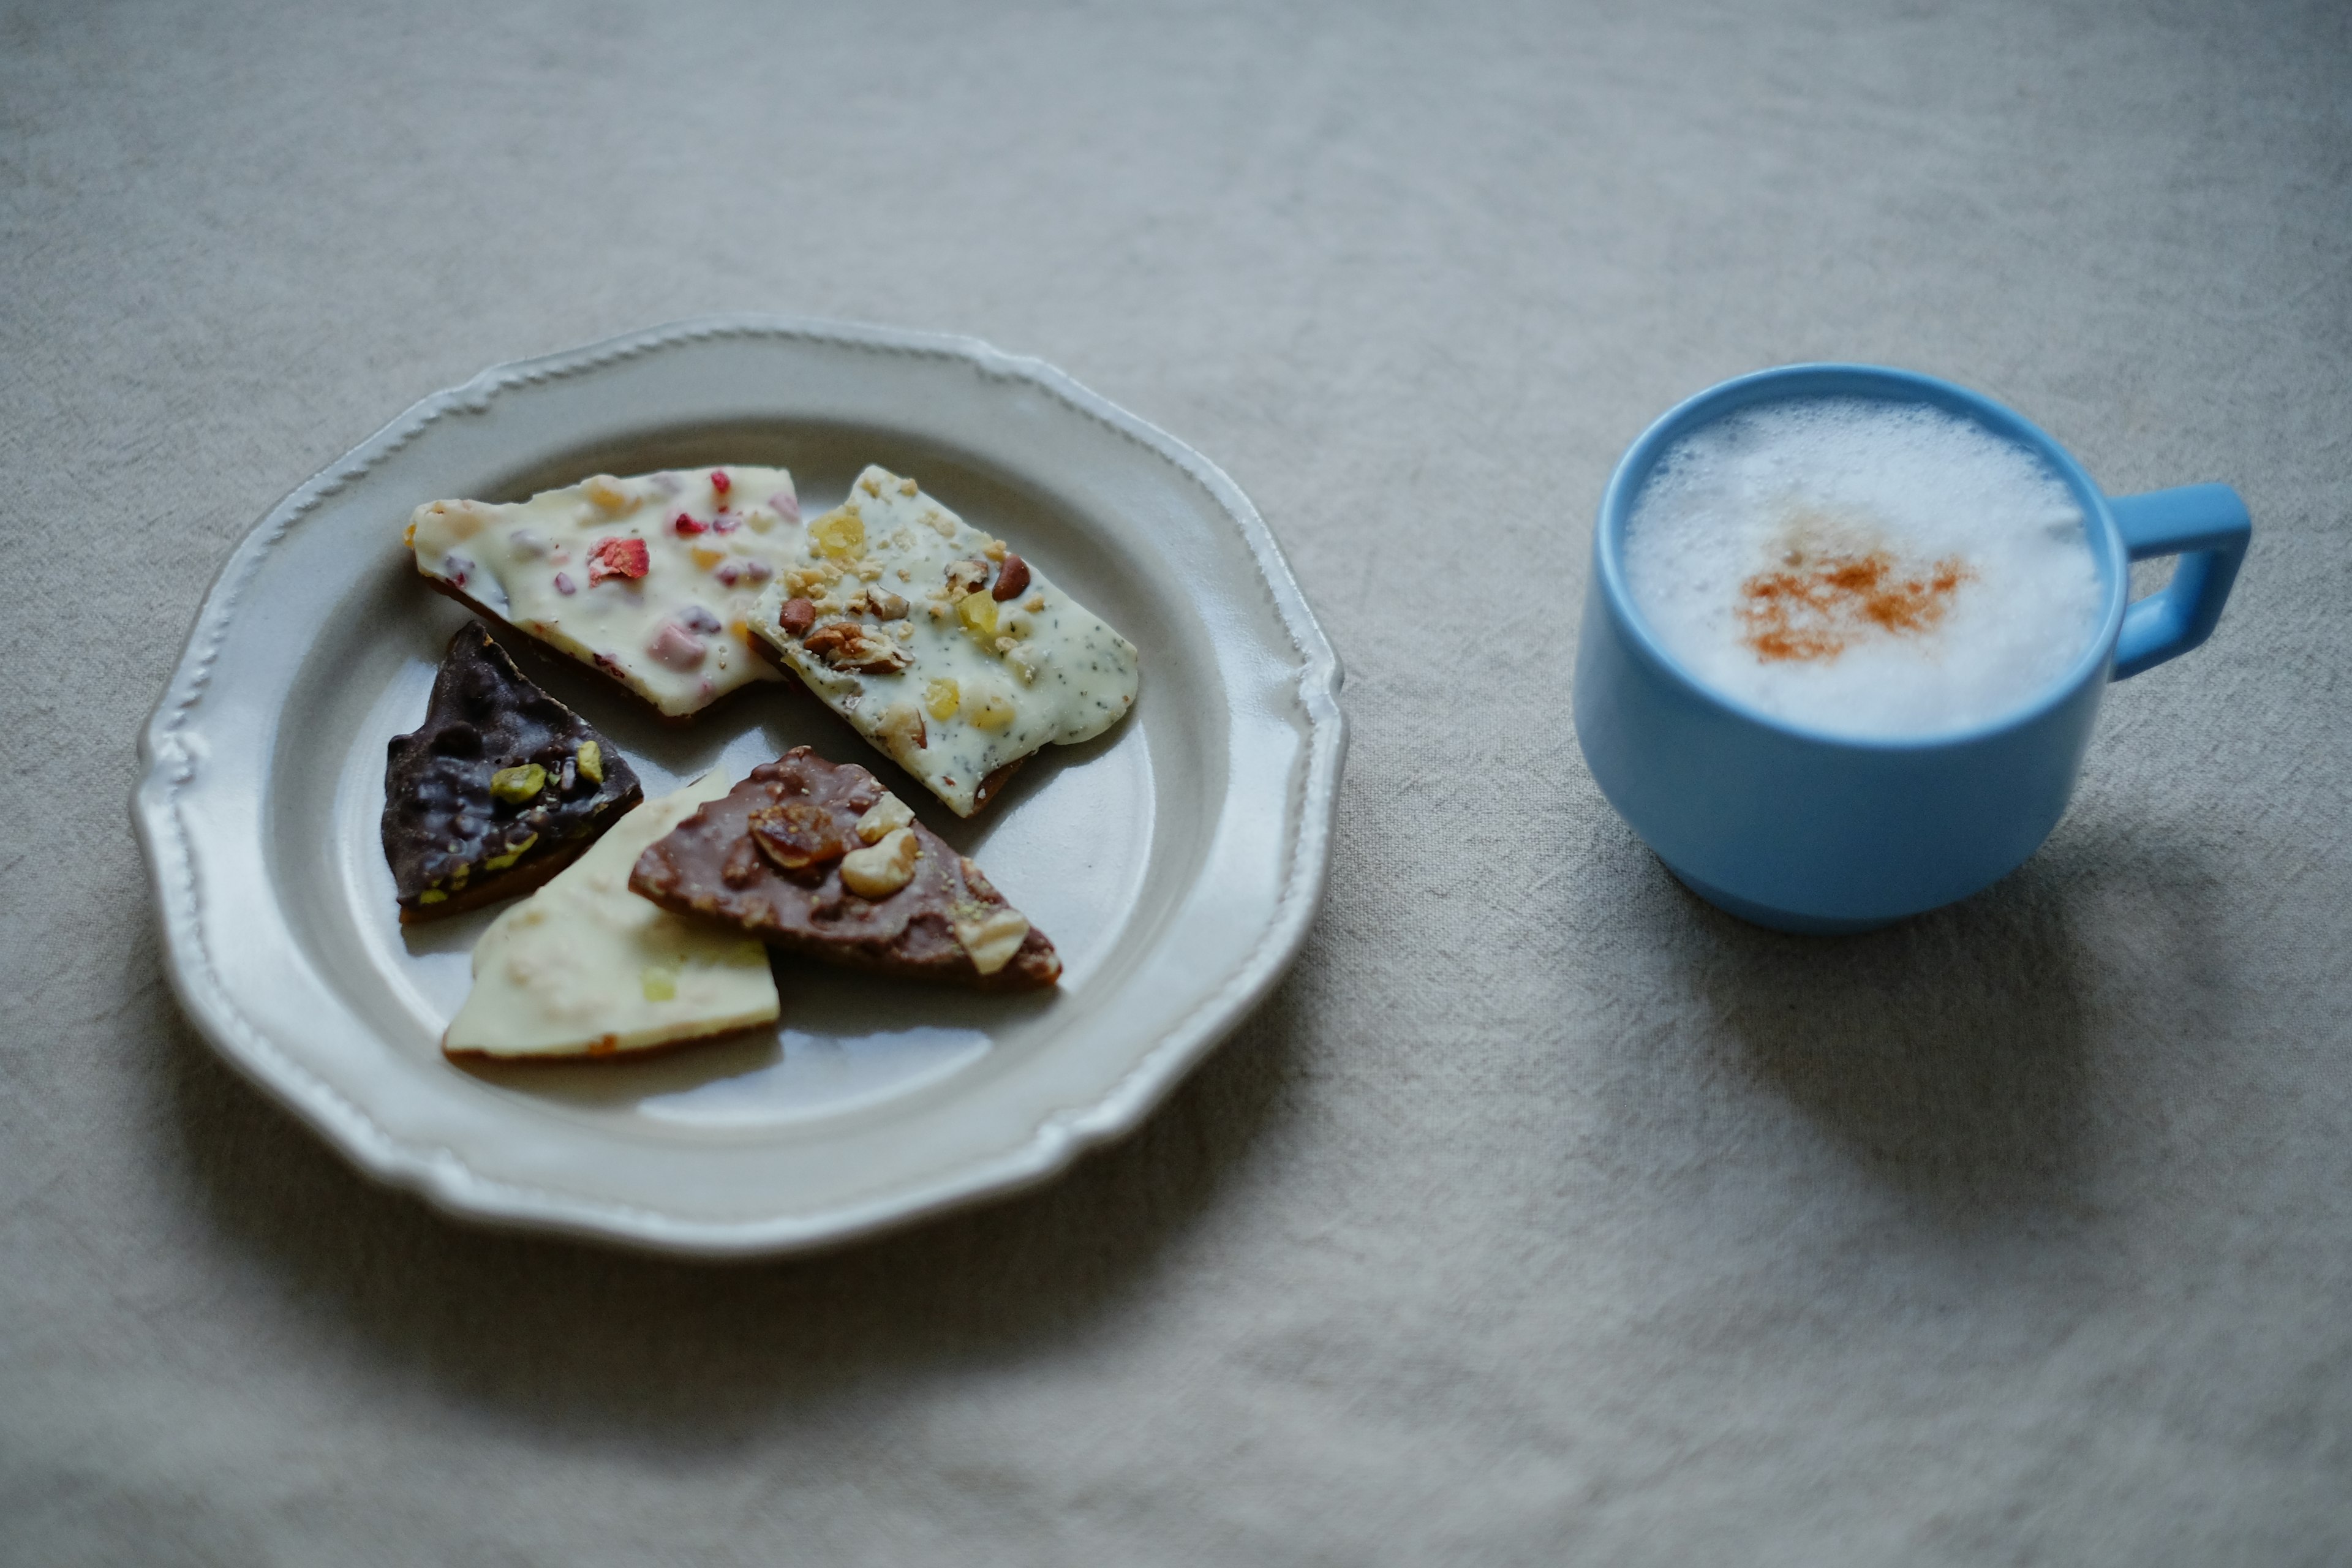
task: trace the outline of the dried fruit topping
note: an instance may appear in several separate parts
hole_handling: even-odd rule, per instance
[[[945,577],[948,592],[952,598],[960,599],[980,589],[987,583],[991,569],[986,562],[976,559],[964,559],[950,563],[946,569]]]
[[[584,481],[582,488],[588,500],[598,507],[607,511],[616,512],[625,510],[634,503],[632,496],[619,482],[610,476],[596,475]]]
[[[983,730],[1001,730],[1014,718],[1014,710],[1009,700],[1001,693],[988,692],[967,713],[971,722]]]
[[[579,773],[601,786],[605,777],[600,744],[596,742],[589,741],[582,743],[574,755]]]
[[[912,878],[920,848],[915,835],[904,826],[887,833],[878,843],[848,853],[840,863],[843,884],[852,892],[870,900],[885,898],[905,887]]]
[[[813,602],[803,596],[786,600],[779,612],[778,621],[779,628],[786,635],[796,638],[804,637],[814,624],[816,612]]]
[[[545,785],[547,775],[545,768],[539,763],[526,763],[495,771],[490,783],[491,792],[497,798],[515,804],[524,803],[538,795]]]
[[[997,633],[997,605],[986,593],[975,591],[965,594],[957,603],[958,614],[967,632],[985,647],[992,646]]]
[[[1030,583],[1030,572],[1024,561],[1017,554],[1008,552],[1004,557],[992,593],[993,598],[1000,602],[1011,600],[1025,590]]]
[[[646,648],[655,658],[672,668],[683,671],[692,669],[700,664],[707,653],[706,645],[685,627],[674,621],[665,622]]]
[[[736,531],[743,525],[743,517],[728,510],[720,510],[712,519],[710,526],[712,532],[723,535]]]
[[[835,621],[805,636],[803,646],[835,669],[870,674],[896,673],[907,668],[909,659],[907,652],[876,628],[857,622]]]
[[[827,806],[806,801],[789,801],[751,813],[747,820],[748,829],[763,854],[786,872],[803,873],[824,866],[862,847],[852,829],[844,826]]]
[[[577,591],[576,584],[567,573],[557,572],[553,580],[553,585],[559,594],[568,596],[575,595]]]
[[[643,539],[631,537],[601,539],[591,550],[589,575],[592,586],[614,577],[634,580],[645,577],[649,570],[649,555],[647,544]]]
[[[960,689],[958,681],[950,677],[931,679],[926,686],[925,704],[932,718],[944,721],[954,716],[960,705]]]
[[[726,559],[724,549],[719,547],[703,545],[689,546],[689,555],[698,567],[708,570],[717,567]]]
[[[680,511],[673,518],[672,525],[674,531],[681,537],[703,534],[708,531],[709,524],[693,518],[689,512]]]
[[[709,609],[699,605],[689,605],[679,616],[679,621],[688,630],[702,635],[713,635],[722,630],[722,623]]]
[[[711,471],[710,481],[715,493],[722,498],[728,495],[731,488],[731,481],[729,476],[723,469]]]
[[[844,506],[824,515],[810,526],[810,537],[824,555],[837,560],[854,559],[864,552],[865,533],[862,519],[853,506]]]
[[[796,495],[781,491],[769,498],[768,505],[782,518],[789,521],[798,521],[801,515]]]

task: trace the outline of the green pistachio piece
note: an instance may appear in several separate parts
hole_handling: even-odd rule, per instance
[[[576,761],[579,773],[595,784],[601,784],[604,778],[600,744],[593,740],[581,743],[576,753]]]
[[[486,871],[502,870],[513,865],[519,858],[537,841],[538,834],[533,832],[518,842],[511,843],[504,853],[487,858],[482,864]]]
[[[526,763],[518,766],[498,770],[493,773],[490,784],[492,794],[499,799],[517,804],[528,801],[538,795],[545,785],[546,769],[539,763]]]

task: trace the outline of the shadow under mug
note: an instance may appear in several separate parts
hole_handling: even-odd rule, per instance
[[[2055,440],[2011,410],[1958,385],[1922,374],[1862,364],[1803,364],[1756,373],[1706,390],[1665,414],[1622,458],[1601,504],[1574,683],[1574,720],[1582,753],[1606,797],[1677,878],[1702,898],[1737,916],[1778,930],[1820,934],[1866,931],[1976,893],[2021,863],[2051,834],[2069,803],[2104,689],[2199,646],[2213,630],[2252,535],[2248,511],[2233,489],[2215,483],[2110,499]],[[1827,734],[1768,714],[1704,686],[1666,652],[1637,612],[1626,584],[1622,542],[1635,500],[1658,460],[1682,436],[1740,409],[1785,398],[1857,398],[1930,406],[1967,419],[2039,458],[2069,489],[2083,512],[2104,595],[2096,636],[2063,678],[2006,714],[1964,729],[1918,737],[1868,739]],[[2129,603],[2129,562],[2174,554],[2183,557],[2164,590]]]

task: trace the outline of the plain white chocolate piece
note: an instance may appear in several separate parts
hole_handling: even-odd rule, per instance
[[[495,921],[474,949],[474,986],[443,1038],[449,1056],[533,1058],[614,1056],[774,1022],[780,1016],[779,996],[762,944],[679,917],[628,890],[629,874],[642,852],[730,786],[724,773],[715,770],[692,784],[629,811],[576,862]]]

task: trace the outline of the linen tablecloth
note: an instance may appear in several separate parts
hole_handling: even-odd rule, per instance
[[[2352,11],[2338,4],[958,5],[35,4],[0,11],[6,900],[0,901],[0,1560],[12,1563],[2340,1563],[2352,1560]],[[1260,505],[1346,661],[1353,741],[1328,901],[1289,980],[1138,1134],[1035,1194],[816,1258],[713,1268],[465,1227],[368,1182],[217,1061],[175,1010],[125,808],[136,738],[215,569],[277,498],[419,395],[501,361],[728,309],[961,331],[1046,359],[1209,453]],[[2242,489],[2258,532],[2226,620],[2205,649],[2113,690],[2072,813],[2028,866],[1967,904],[1861,940],[1806,942],[1741,926],[1684,894],[1600,798],[1576,750],[1568,694],[1592,512],[1614,458],[1659,410],[1727,374],[1812,357],[1895,363],[1978,386],[2045,425],[2115,492],[2219,479]]]

